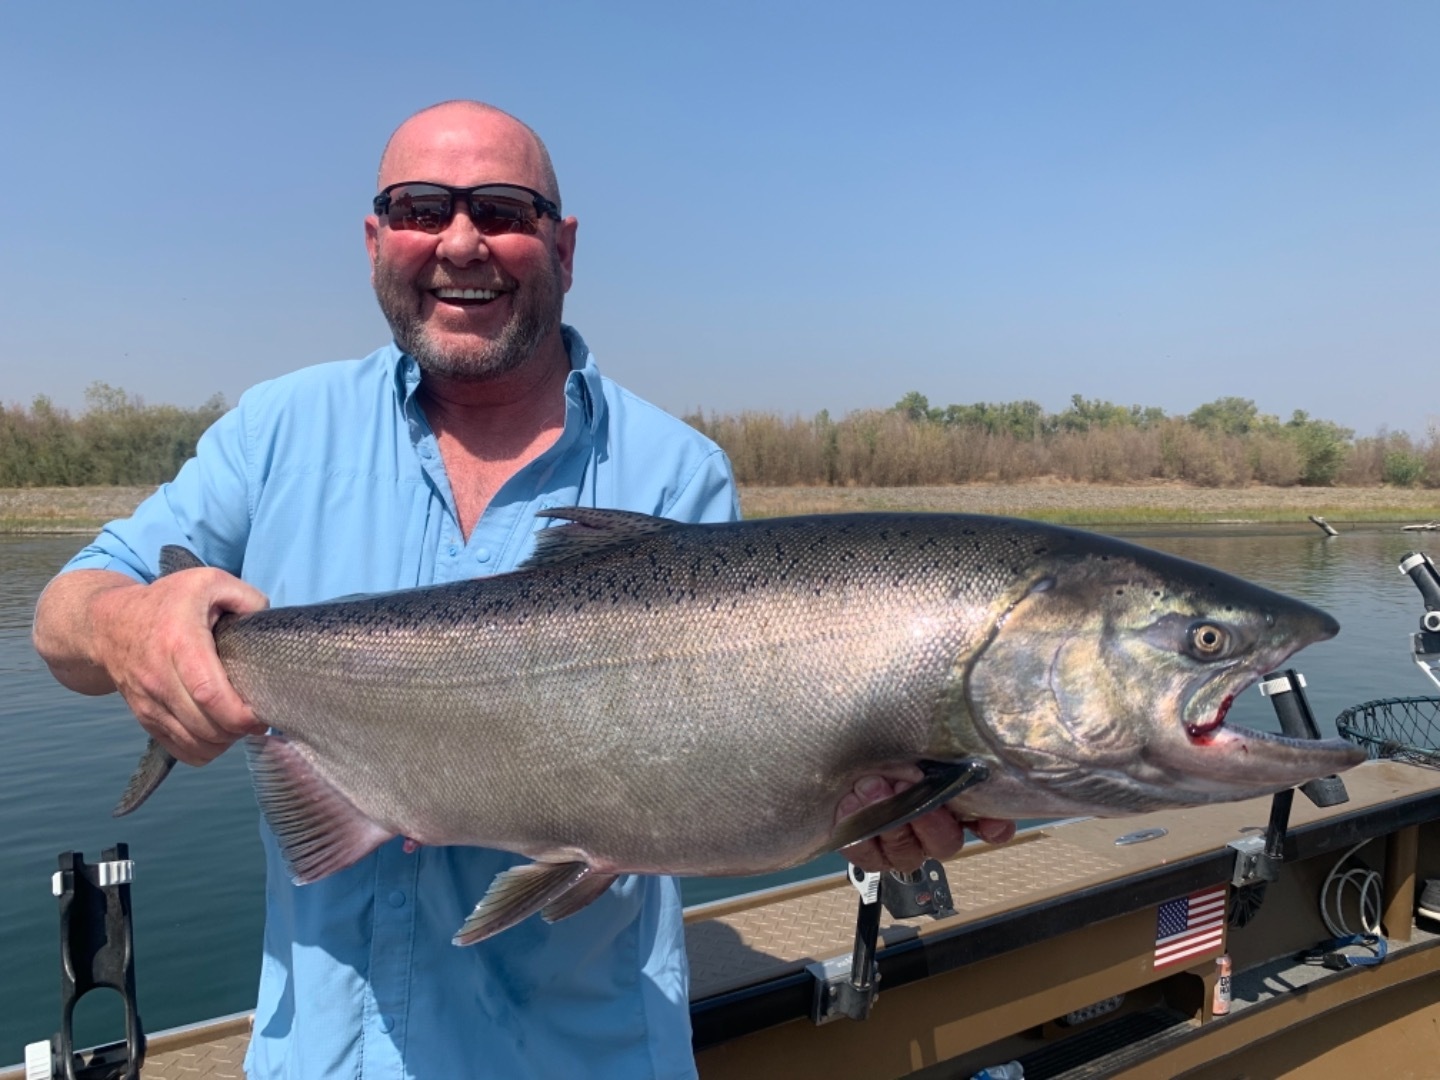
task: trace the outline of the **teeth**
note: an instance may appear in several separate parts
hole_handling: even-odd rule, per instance
[[[433,289],[434,294],[441,299],[484,300],[492,300],[502,295],[497,291],[481,289],[442,288]]]

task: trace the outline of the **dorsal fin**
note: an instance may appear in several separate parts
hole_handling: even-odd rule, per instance
[[[165,545],[161,548],[159,566],[161,576],[189,569],[202,568],[206,565],[193,553],[185,547],[178,545]]]
[[[634,542],[637,538],[680,527],[681,523],[669,519],[641,513],[621,510],[566,507],[538,511],[536,516],[565,520],[567,524],[543,530],[537,534],[535,553],[522,565],[522,569],[566,561],[584,555],[592,555]]]

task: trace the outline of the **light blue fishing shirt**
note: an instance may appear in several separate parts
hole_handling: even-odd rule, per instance
[[[571,363],[563,433],[552,447],[504,484],[466,542],[436,440],[414,395],[421,377],[415,362],[392,344],[362,360],[314,366],[254,387],[201,438],[196,457],[125,520],[113,522],[65,568],[114,570],[147,582],[157,576],[160,547],[177,543],[258,587],[278,606],[512,571],[531,553],[541,507],[615,507],[697,522],[734,520],[738,511],[730,467],[722,452],[696,431],[602,377],[581,337],[565,328]],[[581,913],[552,926],[535,917],[474,947],[455,947],[450,939],[499,872],[523,860],[504,852],[462,847],[424,848],[406,855],[398,838],[344,871],[302,888],[291,884],[272,832],[261,822],[267,865],[267,904],[263,962],[253,1034],[245,1065],[250,1080],[271,1078],[604,1077],[693,1077],[681,904],[673,878],[623,877]]]

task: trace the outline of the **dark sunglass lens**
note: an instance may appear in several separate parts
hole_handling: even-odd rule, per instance
[[[471,198],[471,217],[477,230],[483,235],[490,236],[512,233],[534,233],[536,228],[536,214],[532,206],[518,201],[500,198]]]
[[[393,192],[387,221],[393,229],[416,230],[432,233],[441,231],[451,216],[451,198],[447,192],[408,191],[401,189]]]

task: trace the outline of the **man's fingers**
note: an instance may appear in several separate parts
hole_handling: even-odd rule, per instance
[[[965,826],[943,805],[911,823],[911,828],[926,858],[944,860],[952,857],[962,849],[965,841]]]
[[[213,626],[227,612],[245,613],[267,607],[266,595],[223,571],[206,568],[171,574],[148,586],[119,589],[98,597],[92,608],[104,633],[103,664],[146,731],[179,760],[195,765],[208,763],[244,735],[265,729],[231,685],[214,647]]]
[[[254,713],[233,688],[213,648],[207,645],[176,654],[176,677],[186,699],[180,705],[193,707],[198,734],[210,741],[233,740],[257,730],[258,722]]]
[[[924,863],[925,853],[913,829],[909,824],[882,834],[877,838],[886,861],[891,868],[903,872],[909,872],[919,868]]]
[[[876,839],[873,838],[841,849],[841,855],[854,865],[865,871],[873,873],[881,872],[889,868],[888,862]]]
[[[1005,843],[1015,836],[1014,821],[986,818],[961,820],[947,807],[942,806],[905,825],[843,849],[840,854],[859,868],[872,872],[890,869],[906,872],[916,869],[928,858],[943,860],[951,858],[963,848],[966,827],[989,844]],[[880,776],[868,776],[857,781],[853,789],[843,797],[837,807],[836,821],[842,821],[865,807],[899,794],[911,787],[913,782],[904,779],[892,781]]]
[[[266,595],[246,582],[220,571],[214,571],[217,577],[210,587],[210,600],[209,623],[212,628],[220,616],[225,613],[246,614],[268,608],[269,601]]]
[[[891,868],[910,870],[920,867],[924,860],[924,851],[914,831],[908,826],[903,826],[842,850],[842,854],[850,861],[862,869],[873,872]],[[844,797],[837,808],[837,820],[842,820],[867,806],[886,800],[912,786],[903,780],[893,784],[881,776],[867,776],[858,781],[853,791]]]
[[[1014,837],[1016,830],[1016,824],[1013,820],[982,818],[975,820],[967,820],[964,824],[981,839],[987,843],[994,845],[1006,843]]]
[[[925,856],[922,844],[910,823],[887,831],[876,837],[885,860],[890,867],[905,872],[918,868],[923,863]],[[890,784],[878,778],[867,778],[875,782],[872,789],[878,791],[883,787],[886,798],[900,794],[912,787],[911,783],[900,781]]]
[[[881,777],[867,777],[857,782],[854,789],[843,797],[837,807],[836,818],[837,823],[848,818],[861,810],[866,806],[890,797],[893,792],[892,785]],[[868,872],[881,872],[889,867],[888,859],[882,849],[878,839],[873,837],[841,849],[841,854],[854,865]]]
[[[217,742],[200,737],[172,712],[172,706],[154,698],[126,693],[122,687],[122,694],[146,733],[157,741],[178,760],[190,765],[203,765],[217,757],[231,744],[229,740]]]

